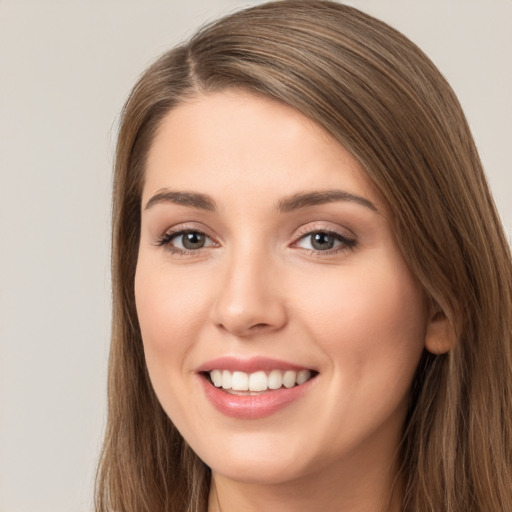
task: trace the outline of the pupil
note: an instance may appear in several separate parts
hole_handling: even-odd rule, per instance
[[[195,232],[188,233],[184,233],[182,241],[183,241],[183,246],[187,249],[194,249],[203,248],[205,241],[205,237],[203,234]]]
[[[334,238],[328,234],[322,233],[317,233],[312,236],[312,245],[314,249],[319,250],[326,250],[331,249],[334,245]]]

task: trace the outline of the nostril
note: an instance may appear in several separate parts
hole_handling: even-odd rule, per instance
[[[259,323],[252,326],[251,329],[256,330],[262,329],[268,327],[269,324],[263,323]]]

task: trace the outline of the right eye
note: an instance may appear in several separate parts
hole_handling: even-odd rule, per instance
[[[174,251],[184,253],[196,251],[206,247],[210,247],[215,245],[212,239],[208,237],[205,233],[195,230],[182,230],[176,232],[166,233],[159,238],[158,245],[161,246],[165,246]]]

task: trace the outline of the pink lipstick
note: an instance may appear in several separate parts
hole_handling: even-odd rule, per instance
[[[274,414],[299,399],[310,389],[318,372],[300,365],[279,360],[261,357],[242,359],[231,357],[222,357],[204,363],[197,370],[205,394],[214,407],[223,414],[230,417],[242,419],[258,419]]]

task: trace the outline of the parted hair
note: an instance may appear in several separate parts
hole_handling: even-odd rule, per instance
[[[510,252],[466,119],[450,86],[429,59],[410,40],[386,24],[351,7],[325,0],[285,0],[258,5],[229,15],[199,30],[190,40],[165,53],[146,70],[133,89],[123,109],[116,153],[113,198],[112,271],[113,289],[113,321],[108,383],[108,418],[96,485],[96,512],[206,512],[211,471],[188,446],[159,404],[148,377],[134,299],[134,282],[140,231],[141,196],[147,153],[161,120],[174,106],[190,97],[234,88],[247,90],[293,107],[325,129],[358,159],[368,176],[387,202],[397,243],[409,267],[429,297],[451,324],[458,340],[446,354],[424,352],[411,387],[408,416],[403,428],[398,477],[403,481],[403,512],[512,512],[512,268]]]

